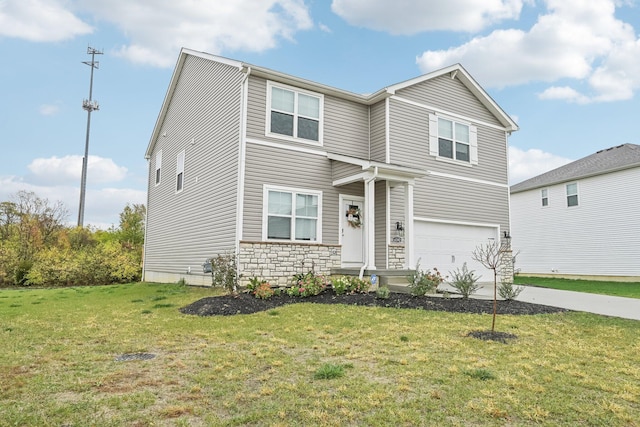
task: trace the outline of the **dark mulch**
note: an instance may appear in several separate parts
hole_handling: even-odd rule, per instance
[[[204,316],[249,314],[273,309],[287,304],[299,303],[339,304],[363,306],[390,307],[394,308],[419,309],[460,313],[493,313],[493,301],[473,298],[465,299],[454,297],[450,298],[425,296],[421,297],[416,297],[409,294],[393,293],[386,299],[377,299],[375,293],[344,295],[337,296],[328,290],[319,295],[305,298],[293,297],[286,295],[275,296],[266,300],[261,300],[249,294],[228,295],[204,298],[180,309],[181,313]],[[560,308],[528,303],[514,300],[510,301],[498,301],[497,314],[529,315],[564,312],[568,310]]]

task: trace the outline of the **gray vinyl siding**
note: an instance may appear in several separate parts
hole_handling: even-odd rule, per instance
[[[338,244],[338,217],[339,189],[332,186],[332,172],[331,161],[324,156],[297,152],[289,150],[248,143],[246,153],[245,189],[244,196],[244,219],[242,240],[253,241],[262,241],[263,195],[263,188],[264,184],[301,189],[322,191],[322,243],[333,244]]]
[[[398,90],[396,96],[446,111],[451,111],[469,118],[500,126],[501,125],[497,118],[472,94],[466,86],[457,79],[451,79],[449,75],[444,75]]]
[[[369,112],[367,106],[326,95],[324,96],[323,149],[330,152],[362,158],[368,156],[369,148]],[[267,98],[267,82],[264,78],[249,77],[249,100],[247,120],[247,137],[289,145],[314,148],[315,143],[310,143],[290,141],[266,136]]]
[[[186,274],[189,267],[196,274],[201,271],[201,263],[212,255],[235,249],[239,136],[240,129],[241,75],[237,68],[193,56],[187,56],[168,106],[150,157],[148,182],[149,200],[147,223],[145,270],[151,272]],[[176,194],[176,156],[184,149],[185,155],[183,191]],[[161,185],[155,186],[155,155],[162,148]]]
[[[381,162],[386,162],[386,113],[385,101],[381,101],[371,106],[371,153],[370,160]]]
[[[470,123],[477,127],[478,164],[471,166],[467,164],[456,164],[449,162],[437,161],[435,157],[429,154],[429,109],[392,99],[390,103],[390,154],[392,163],[426,169],[432,171],[462,176],[470,178],[503,184],[508,184],[507,132],[501,130],[475,123]]]
[[[357,174],[362,172],[362,167],[360,166],[342,162],[338,161],[332,161],[332,179],[336,180]]]
[[[386,210],[387,202],[387,185],[386,181],[377,181],[375,185],[375,262],[377,268],[387,268],[387,243],[386,239],[387,235],[387,208]]]
[[[393,239],[394,235],[395,227],[396,222],[400,222],[405,223],[405,218],[404,199],[405,189],[404,185],[397,185],[390,188],[390,193],[389,197],[390,201],[390,212],[389,225],[392,232],[391,238]]]
[[[428,176],[416,180],[414,191],[414,216],[418,217],[451,221],[493,224],[498,224],[504,229],[509,229],[509,188],[436,176]]]

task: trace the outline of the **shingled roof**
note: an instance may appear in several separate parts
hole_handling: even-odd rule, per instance
[[[510,193],[516,193],[532,189],[603,174],[634,167],[640,167],[640,145],[630,144],[625,144],[601,150],[593,154],[540,175],[534,177],[514,185],[510,187]]]

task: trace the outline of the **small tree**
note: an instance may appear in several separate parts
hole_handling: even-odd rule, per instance
[[[503,255],[506,252],[510,250],[509,244],[507,243],[500,244],[495,241],[490,243],[477,246],[475,250],[472,253],[472,258],[481,263],[484,267],[493,271],[494,277],[493,309],[492,325],[491,330],[492,334],[495,330],[495,322],[497,311],[497,282],[498,270],[501,266]]]

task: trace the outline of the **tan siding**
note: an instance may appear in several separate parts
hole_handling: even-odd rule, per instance
[[[475,120],[479,120],[496,125],[500,125],[500,123],[490,111],[457,79],[451,79],[447,74],[397,91],[396,95],[400,97],[446,111],[455,112]]]
[[[386,161],[386,113],[385,101],[381,101],[371,107],[371,160],[375,161],[384,162]]]
[[[377,268],[387,268],[387,243],[386,239],[387,209],[386,210],[387,202],[386,181],[377,181],[375,185],[375,262]]]
[[[159,133],[167,136],[159,136],[150,159],[148,220],[145,267],[147,271],[174,273],[186,273],[189,267],[195,272],[201,271],[200,263],[213,254],[235,249],[235,229],[240,111],[241,75],[237,68],[188,55],[180,75]],[[178,153],[185,150],[184,190],[176,195],[176,160]],[[155,155],[162,148],[161,185],[155,186]]]
[[[338,161],[332,161],[332,179],[336,180],[357,174],[362,172],[362,167],[355,165]]]
[[[244,231],[243,240],[256,241],[262,241],[263,191],[264,184],[319,191],[322,191],[322,243],[338,244],[338,190],[332,186],[331,169],[331,161],[322,156],[263,146],[247,143],[244,208]]]
[[[395,227],[396,222],[400,222],[405,223],[405,218],[404,199],[405,189],[404,185],[397,185],[390,188],[390,212],[389,225],[392,232],[391,234],[392,240],[395,235],[394,233]]]

